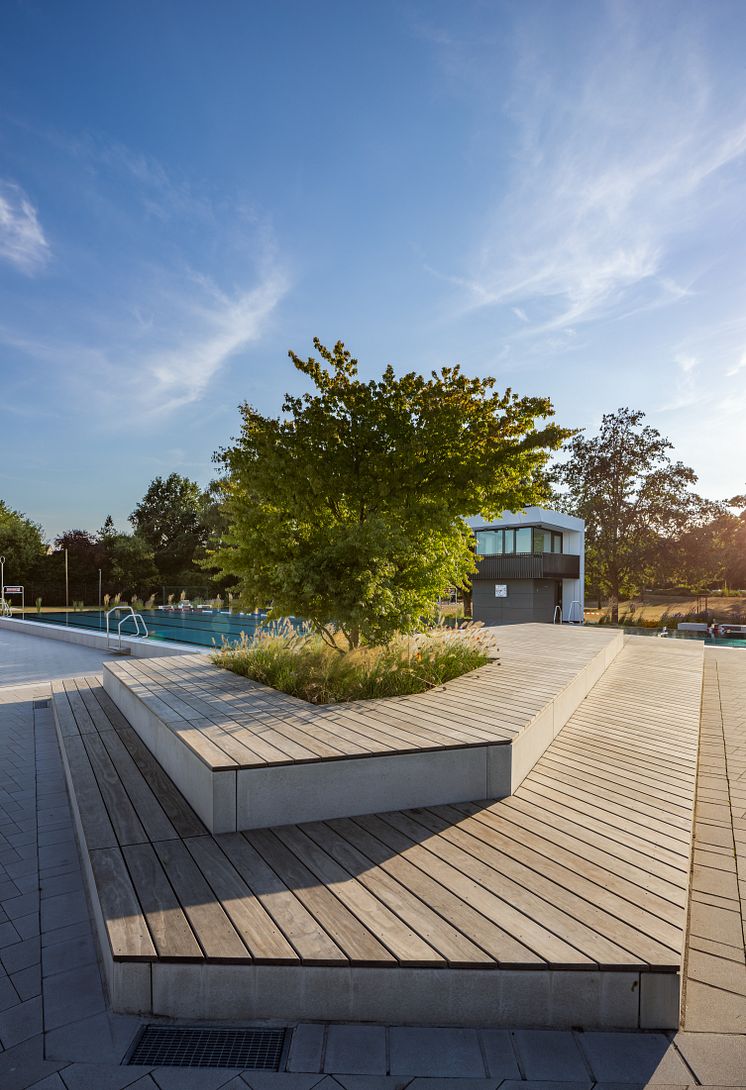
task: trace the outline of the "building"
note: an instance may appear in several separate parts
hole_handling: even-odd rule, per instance
[[[499,519],[490,522],[478,516],[467,520],[476,537],[479,570],[472,578],[472,616],[486,624],[507,624],[537,621],[551,622],[560,617],[566,622],[582,622],[584,603],[584,548],[585,526],[583,519],[536,507],[528,507],[524,512],[504,512]]]

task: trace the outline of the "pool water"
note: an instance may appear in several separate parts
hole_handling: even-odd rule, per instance
[[[220,646],[223,638],[231,642],[238,640],[243,632],[250,638],[266,620],[266,612],[242,613],[230,613],[226,611],[194,609],[186,610],[144,609],[139,612],[146,624],[150,639],[167,640],[207,647]],[[106,632],[106,612],[89,610],[80,612],[26,613],[26,620]],[[134,624],[131,617],[122,626],[122,636],[135,636]],[[123,611],[118,618],[115,613],[110,619],[110,633],[116,636],[119,619],[126,616]],[[287,618],[296,628],[301,628],[302,622],[294,618]]]

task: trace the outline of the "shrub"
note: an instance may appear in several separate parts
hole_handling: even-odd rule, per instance
[[[484,665],[497,656],[495,640],[474,623],[454,632],[441,626],[413,637],[398,637],[384,646],[367,646],[343,652],[317,635],[298,634],[287,623],[262,628],[251,640],[244,634],[236,644],[225,643],[211,656],[215,664],[258,682],[316,704],[407,695],[424,692]]]

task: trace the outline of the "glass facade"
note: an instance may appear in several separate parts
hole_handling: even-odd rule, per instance
[[[541,555],[545,553],[562,553],[563,549],[562,533],[535,527],[518,527],[514,528],[482,530],[476,532],[476,550],[478,555],[483,556],[522,554]]]

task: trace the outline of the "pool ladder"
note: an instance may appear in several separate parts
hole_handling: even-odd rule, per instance
[[[147,638],[149,634],[145,621],[140,613],[136,613],[131,606],[115,606],[106,612],[106,648],[116,655],[131,655],[131,648],[122,645],[122,626],[128,621],[132,621],[135,628],[135,637]],[[118,612],[125,612],[118,622],[116,636],[110,632],[110,619],[111,615]]]

